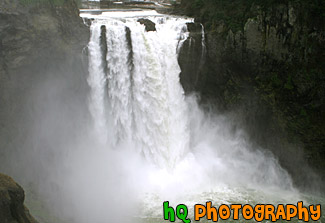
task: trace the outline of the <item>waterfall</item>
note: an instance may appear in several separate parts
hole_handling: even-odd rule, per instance
[[[167,172],[153,173],[156,184],[175,183],[172,179],[179,179],[183,177],[187,180],[195,175],[200,179],[200,184],[209,182],[212,187],[215,183],[240,184],[257,186],[264,185],[286,188],[292,188],[291,178],[286,171],[282,169],[271,153],[266,153],[258,149],[252,149],[241,132],[232,134],[230,125],[221,118],[211,119],[202,112],[193,98],[185,96],[179,79],[180,69],[177,58],[179,50],[186,39],[190,36],[186,25],[194,19],[179,17],[165,16],[149,11],[144,15],[136,11],[132,12],[104,12],[100,15],[84,15],[93,19],[90,29],[91,35],[89,46],[89,74],[88,81],[90,88],[89,106],[93,119],[95,138],[107,149],[131,148],[160,170],[167,170]],[[145,18],[155,23],[156,31],[146,32],[145,26],[138,22],[138,18]],[[198,66],[202,66],[202,62],[205,52],[204,28],[201,23],[202,43],[202,54]]]
[[[74,147],[68,157],[69,171],[59,171],[66,174],[57,181],[67,183],[64,203],[74,201],[76,222],[120,222],[125,210],[134,210],[125,218],[142,216],[153,222],[161,222],[162,202],[168,200],[172,204],[183,203],[191,206],[196,203],[203,203],[207,200],[213,200],[216,204],[229,203],[285,203],[289,200],[297,201],[296,191],[293,187],[291,177],[280,165],[272,153],[252,145],[247,139],[244,132],[230,124],[231,120],[224,115],[210,114],[202,110],[192,95],[184,95],[179,76],[181,71],[178,62],[178,53],[187,54],[184,43],[192,35],[187,28],[187,23],[194,22],[193,19],[159,14],[153,11],[105,11],[95,15],[82,13],[85,21],[91,19],[90,31],[91,35],[88,46],[89,64],[89,73],[88,80],[89,90],[88,105],[91,116],[91,125],[87,126],[87,137],[81,137],[79,149]],[[193,38],[192,44],[201,47],[198,56],[197,66],[201,66],[206,52],[204,40],[204,27],[201,25],[202,43]],[[151,20],[155,25],[156,31],[147,32],[144,25],[138,23],[139,18]]]
[[[89,45],[89,75],[88,82],[91,89],[90,102],[90,109],[93,119],[96,132],[102,142],[109,142],[113,148],[125,142],[132,143],[150,162],[155,163],[162,167],[173,168],[188,149],[189,143],[189,134],[187,112],[187,106],[184,99],[184,92],[179,81],[180,68],[177,61],[177,49],[186,38],[186,23],[193,19],[164,17],[149,17],[156,25],[156,32],[146,32],[144,26],[139,23],[136,17],[122,20],[114,18],[99,19],[92,22],[91,28],[91,37]],[[101,28],[106,26],[106,52],[101,49]],[[103,55],[107,63],[101,63]]]
[[[105,96],[106,82],[107,80],[106,75],[104,72],[104,68],[102,62],[101,55],[100,42],[100,38],[101,30],[94,26],[91,26],[91,36],[90,41],[88,46],[89,54],[89,72],[88,83],[90,87],[91,91],[89,102],[90,103],[89,107],[92,114],[94,118],[94,123],[96,134],[101,142],[106,142],[107,138],[107,124],[106,126],[107,121],[105,105]]]

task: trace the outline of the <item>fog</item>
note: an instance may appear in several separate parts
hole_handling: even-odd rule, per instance
[[[108,144],[102,144],[98,139],[91,124],[91,116],[74,116],[68,108],[82,106],[73,103],[66,107],[66,97],[71,94],[70,90],[65,91],[62,87],[62,81],[52,80],[34,90],[36,95],[44,95],[40,97],[33,96],[33,105],[37,119],[28,133],[27,142],[32,144],[29,150],[25,150],[18,156],[20,161],[16,166],[19,175],[24,172],[23,182],[26,186],[32,180],[32,189],[40,194],[41,199],[53,214],[72,222],[129,222],[134,217],[142,214],[151,217],[161,217],[162,201],[169,200],[174,204],[185,200],[189,204],[202,200],[204,196],[199,195],[204,192],[215,193],[221,193],[222,197],[213,196],[221,201],[227,201],[236,200],[243,201],[247,199],[246,195],[235,188],[248,188],[267,193],[274,199],[287,199],[291,201],[298,198],[288,173],[280,167],[275,157],[269,152],[263,152],[257,148],[251,148],[242,131],[233,131],[230,124],[230,120],[224,116],[204,113],[198,106],[195,95],[186,97],[186,103],[189,108],[187,115],[189,120],[190,140],[189,150],[173,169],[162,168],[149,161],[139,152],[134,143],[126,143],[113,147]]]

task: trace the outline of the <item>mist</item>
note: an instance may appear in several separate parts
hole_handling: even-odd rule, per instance
[[[246,202],[296,202],[302,198],[287,171],[281,167],[277,158],[269,151],[258,148],[249,141],[245,132],[240,128],[233,128],[233,121],[225,115],[205,111],[199,106],[196,94],[185,96],[179,80],[180,69],[177,62],[177,46],[180,38],[187,38],[184,32],[184,24],[192,20],[183,18],[166,18],[162,16],[150,18],[157,23],[157,33],[149,33],[134,19],[99,21],[91,26],[92,35],[88,47],[89,68],[83,68],[71,66],[71,70],[81,70],[85,72],[69,72],[53,69],[40,78],[34,78],[22,99],[22,133],[18,135],[21,148],[8,154],[8,162],[5,166],[8,173],[18,178],[25,187],[37,192],[46,206],[56,215],[68,222],[84,223],[121,222],[133,221],[141,216],[152,218],[161,218],[162,202],[168,200],[173,204],[180,202],[191,204],[213,198],[217,203]],[[107,64],[103,64],[100,59],[103,52],[100,48],[101,25],[108,26],[106,36],[108,44]],[[125,26],[131,28],[132,51],[129,47],[125,32]],[[131,51],[133,55],[133,68],[127,59]],[[105,74],[105,66],[109,68]]]
[[[103,144],[94,133],[91,116],[73,116],[64,99],[67,95],[71,96],[71,92],[65,92],[62,88],[62,81],[52,80],[42,84],[35,92],[36,95],[47,95],[38,99],[33,93],[34,107],[37,112],[37,120],[30,132],[28,142],[32,144],[32,149],[25,150],[16,168],[19,172],[25,167],[23,184],[28,184],[32,178],[32,189],[37,191],[47,207],[58,216],[73,222],[127,222],[132,220],[135,216],[146,215],[159,218],[161,214],[161,206],[163,201],[168,200],[173,204],[184,201],[190,204],[204,200],[202,193],[206,192],[223,194],[219,202],[237,200],[243,195],[242,203],[248,198],[242,192],[236,191],[240,188],[248,188],[272,194],[277,194],[279,200],[285,193],[288,200],[298,199],[290,177],[286,171],[280,167],[276,158],[269,152],[250,147],[250,143],[246,141],[244,132],[238,130],[234,132],[227,117],[214,114],[207,114],[198,106],[197,99],[194,95],[186,96],[186,105],[189,109],[186,115],[189,121],[190,141],[189,149],[177,163],[173,169],[162,168],[147,160],[131,142],[112,147],[109,138],[107,144]],[[77,103],[68,106],[81,108]],[[61,89],[50,94],[51,89]]]

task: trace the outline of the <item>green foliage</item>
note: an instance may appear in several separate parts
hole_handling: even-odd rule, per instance
[[[284,86],[285,89],[291,90],[295,87],[293,85],[291,76],[288,76],[287,79],[287,81]]]
[[[195,8],[198,9],[203,7],[204,5],[204,4],[203,0],[195,0],[194,5]]]

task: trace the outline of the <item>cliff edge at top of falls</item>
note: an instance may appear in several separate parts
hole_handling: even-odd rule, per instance
[[[25,200],[24,190],[10,177],[6,175],[0,173],[0,216],[1,222],[6,223],[38,223],[30,214],[28,210],[24,205],[24,198]]]
[[[312,182],[305,173],[309,173],[303,164],[305,159],[325,179],[325,84],[324,74],[325,70],[324,56],[325,52],[325,1],[293,1],[237,0],[233,1],[211,0],[187,0],[181,2],[184,13],[195,18],[195,22],[200,22],[204,25],[206,33],[206,45],[207,51],[205,63],[200,72],[182,73],[181,78],[182,83],[186,88],[200,93],[202,100],[209,101],[217,105],[219,111],[234,112],[238,122],[242,123],[251,137],[258,145],[271,150],[279,159],[282,166],[289,170],[298,184],[307,184]],[[299,147],[304,147],[303,153],[301,156]],[[181,56],[187,54],[181,51]]]

